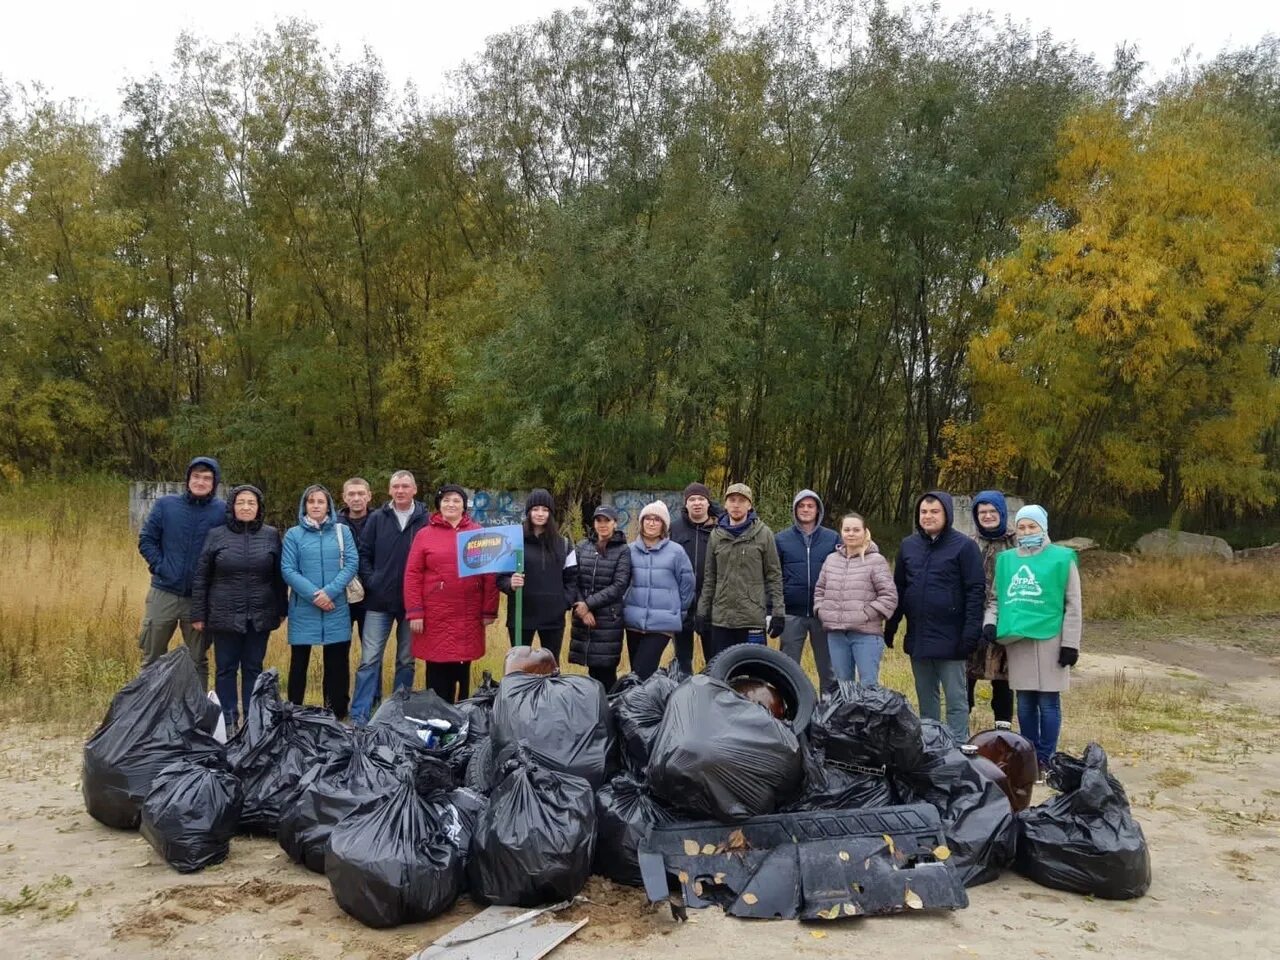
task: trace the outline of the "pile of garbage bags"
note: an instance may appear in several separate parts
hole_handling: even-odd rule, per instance
[[[226,745],[214,736],[219,710],[207,700],[187,652],[179,648],[148,667],[116,695],[102,724],[85,745],[83,787],[88,812],[109,827],[137,829],[174,869],[188,873],[226,859],[235,833],[269,835],[296,863],[326,875],[338,905],[365,924],[381,927],[422,920],[446,911],[463,891],[482,903],[529,906],[573,898],[594,871],[623,884],[641,885],[640,852],[652,829],[703,820],[732,824],[789,812],[869,810],[908,802],[936,807],[949,853],[948,866],[967,886],[992,880],[1011,865],[1041,884],[1108,897],[1140,896],[1151,882],[1145,842],[1100,747],[1091,746],[1081,761],[1059,754],[1053,769],[1060,795],[1015,817],[999,778],[964,754],[942,725],[919,719],[901,695],[880,687],[844,684],[802,718],[780,718],[713,675],[683,676],[675,665],[643,680],[624,676],[611,693],[587,676],[517,673],[484,683],[473,698],[453,706],[429,692],[397,692],[364,729],[347,728],[326,711],[282,702],[276,670],[263,672],[246,707],[246,723]]]

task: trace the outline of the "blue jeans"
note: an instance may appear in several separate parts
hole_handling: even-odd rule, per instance
[[[381,691],[383,654],[390,632],[392,621],[396,622],[397,631],[396,662],[393,689],[413,689],[415,666],[412,654],[412,636],[407,619],[391,613],[366,610],[361,640],[361,659],[357,671],[351,707],[351,718],[356,725],[364,725],[370,718],[375,697],[380,698]]]
[[[879,668],[884,648],[883,636],[879,634],[864,634],[851,631],[827,630],[826,641],[830,656],[830,666],[836,680],[852,681],[856,679],[860,684],[877,684]]]
[[[234,732],[240,712],[238,708],[241,703],[247,708],[253,687],[262,671],[269,636],[268,632],[235,633],[237,632],[212,632],[215,660],[215,691],[221,704],[229,735]],[[242,697],[238,699],[237,678],[241,681]]]
[[[1034,745],[1037,757],[1042,766],[1047,765],[1049,760],[1056,751],[1061,727],[1061,694],[1056,692],[1018,690],[1017,695],[1017,710],[1020,733]]]
[[[913,657],[911,661],[921,718],[943,721],[940,693],[945,697],[945,723],[960,744],[968,740],[968,707],[966,673],[966,660],[925,659]]]

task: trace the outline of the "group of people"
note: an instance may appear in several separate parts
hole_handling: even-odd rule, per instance
[[[461,577],[457,568],[456,534],[481,527],[469,514],[467,490],[449,483],[435,491],[433,512],[417,499],[417,480],[406,470],[391,475],[388,503],[371,510],[371,485],[357,476],[343,484],[341,509],[321,484],[303,490],[296,523],[282,537],[263,521],[263,493],[251,485],[235,486],[228,505],[216,496],[220,470],[216,459],[197,456],[188,466],[185,492],[156,501],[138,541],[152,574],[140,639],[144,666],[163,654],[179,627],[201,674],[207,678],[207,648],[214,646],[217,694],[231,727],[261,671],[269,634],[286,618],[291,654],[287,692],[292,703],[304,702],[312,646],[323,648],[323,700],[337,715],[364,725],[381,699],[383,654],[395,627],[394,689],[413,688],[416,660],[425,661],[427,686],[451,703],[469,695],[471,663],[485,653],[485,628],[497,618],[499,593],[507,593],[507,628],[512,645],[537,643],[561,660],[566,612],[570,620],[568,659],[610,689],[616,681],[625,638],[631,669],[644,678],[656,671],[669,644],[682,669],[692,673],[695,636],[707,661],[735,644],[777,642],[798,663],[808,642],[824,689],[843,679],[877,684],[884,647],[893,647],[902,620],[921,716],[942,720],[964,740],[978,679],[990,680],[996,721],[1011,722],[1015,690],[1019,725],[1045,764],[1056,749],[1061,720],[1060,697],[1078,655],[1081,627],[1080,582],[1073,551],[1050,543],[1046,510],[1033,504],[1019,510],[1011,526],[1003,495],[985,490],[973,499],[974,537],[954,530],[952,499],[942,491],[926,492],[915,505],[916,531],[901,542],[892,571],[862,515],[846,513],[836,531],[824,526],[824,502],[814,490],[799,490],[792,503],[793,523],[776,536],[756,513],[750,486],[730,483],[719,506],[704,483],[691,483],[675,520],[662,500],[641,509],[634,540],[625,540],[615,507],[601,503],[590,518],[591,535],[574,545],[557,528],[553,495],[537,488],[525,499],[523,570],[512,574]],[[348,668],[353,625],[361,645],[353,692]],[[516,637],[514,596],[521,595],[522,636]]]

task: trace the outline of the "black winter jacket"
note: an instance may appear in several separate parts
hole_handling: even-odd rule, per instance
[[[574,577],[566,596],[570,607],[583,600],[595,616],[597,627],[589,628],[576,617],[572,617],[569,662],[585,666],[614,667],[620,662],[624,629],[623,600],[631,583],[631,565],[630,550],[622,530],[615,530],[602,553],[597,549],[597,541],[590,539],[581,541],[575,549],[577,561]]]
[[[885,635],[891,637],[904,615],[908,621],[904,650],[911,658],[963,660],[977,648],[981,635],[986,588],[986,581],[981,554],[973,540],[952,528],[953,510],[950,495],[936,491],[923,495],[914,507],[918,516],[920,501],[931,495],[943,504],[947,523],[943,532],[933,540],[919,530],[902,541],[895,561],[894,578],[899,598],[897,609],[886,624]]]
[[[369,514],[360,535],[359,542],[360,565],[359,574],[365,589],[365,610],[389,613],[399,617],[404,615],[403,582],[410,548],[416,535],[427,523],[428,514],[422,502],[414,501],[412,515],[402,532],[393,503],[389,502]]]
[[[533,536],[526,529],[524,537],[524,565],[525,583],[522,593],[523,602],[522,629],[528,631],[539,629],[563,629],[568,595],[577,576],[573,567],[566,567],[566,559],[571,549],[567,540],[558,534],[553,537]],[[511,574],[499,574],[496,585],[508,596],[506,622],[509,629],[514,629],[514,590],[511,586]]]
[[[208,533],[194,571],[191,616],[192,621],[203,622],[207,631],[230,633],[269,632],[277,628],[287,611],[287,589],[280,571],[281,539],[276,528],[262,523],[261,495],[254,487],[240,486],[232,490],[228,500],[226,525],[212,528]],[[246,524],[234,519],[233,508],[237,492],[251,490],[259,496],[259,510],[255,520]]]
[[[682,508],[679,515],[672,522],[669,535],[671,540],[683,547],[693,567],[695,578],[695,609],[696,599],[700,596],[703,584],[706,559],[708,552],[708,541],[718,519],[725,511],[717,504],[711,503],[709,509],[709,519],[703,525],[696,525],[690,519],[687,509]]]

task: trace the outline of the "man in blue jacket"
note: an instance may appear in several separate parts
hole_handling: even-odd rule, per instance
[[[412,652],[412,635],[404,612],[403,583],[409,551],[416,534],[426,523],[428,515],[424,505],[416,499],[417,487],[413,474],[405,469],[392,474],[389,485],[390,502],[370,513],[361,531],[359,547],[361,580],[365,589],[365,619],[360,639],[361,653],[350,710],[353,722],[360,727],[366,724],[381,698],[383,654],[394,622],[396,629],[396,663],[392,689],[412,689],[415,667]]]
[[[195,457],[187,466],[185,492],[160,497],[153,506],[140,532],[138,545],[151,573],[151,586],[146,598],[139,640],[144,668],[166,653],[175,628],[179,627],[203,683],[208,684],[208,642],[203,631],[194,630],[191,620],[191,607],[194,572],[208,530],[226,523],[226,503],[215,494],[221,475],[218,461],[211,457]]]
[[[794,524],[776,535],[776,545],[782,569],[786,621],[780,640],[781,650],[797,662],[801,662],[806,636],[812,648],[822,690],[828,690],[834,683],[825,629],[813,611],[814,590],[824,561],[837,547],[840,538],[835,531],[822,526],[825,508],[821,498],[812,490],[802,489],[793,498]]]
[[[916,532],[902,541],[895,562],[894,577],[899,597],[898,607],[885,626],[885,644],[891,648],[898,625],[905,615],[907,622],[905,652],[910,655],[921,717],[942,720],[939,689],[945,699],[946,725],[960,742],[968,739],[968,711],[965,660],[978,647],[981,637],[986,584],[980,551],[972,539],[953,529],[953,504],[949,493],[932,491],[923,495],[916,503]]]

